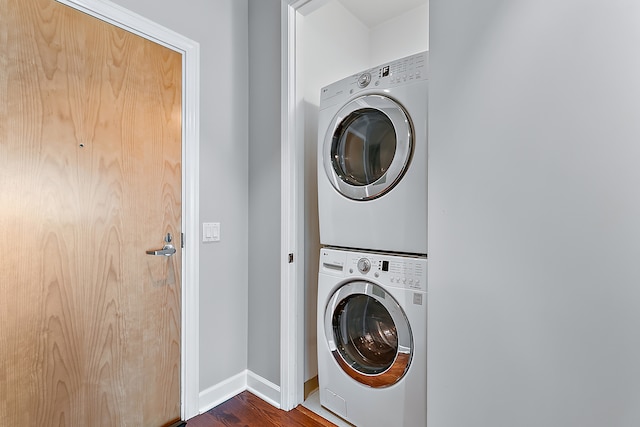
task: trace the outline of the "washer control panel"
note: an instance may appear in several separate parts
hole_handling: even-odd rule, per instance
[[[345,274],[348,276],[359,277],[372,277],[378,280],[383,284],[389,286],[425,291],[427,290],[427,261],[426,257],[415,257],[368,253],[347,253],[346,268]]]

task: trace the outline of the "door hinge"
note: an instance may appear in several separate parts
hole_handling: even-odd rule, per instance
[[[184,233],[181,233],[181,248],[184,248],[185,246],[185,238]]]
[[[289,253],[288,256],[288,261],[289,263],[293,263],[294,259],[294,255],[293,253]]]

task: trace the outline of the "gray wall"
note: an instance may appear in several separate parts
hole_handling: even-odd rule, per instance
[[[249,252],[248,369],[275,384],[280,385],[280,309],[281,221],[281,163],[280,110],[281,88],[280,84],[281,58],[280,0],[249,0],[249,56],[251,65],[249,75]]]
[[[201,48],[200,207],[201,222],[221,222],[221,242],[200,245],[200,391],[205,390],[245,370],[247,366],[248,228],[248,129],[246,121],[248,106],[248,32],[247,17],[248,9],[246,0],[194,0],[180,3],[170,0],[114,0],[120,5],[191,39],[199,43]],[[201,236],[186,236],[199,239]]]
[[[638,59],[640,2],[629,0],[502,1],[498,0],[431,0],[431,58],[429,213],[429,374],[428,389],[429,425],[436,427],[485,426],[489,427],[535,426],[628,427],[640,425],[640,166],[640,63]]]

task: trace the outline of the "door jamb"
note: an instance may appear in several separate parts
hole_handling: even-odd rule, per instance
[[[302,37],[303,17],[325,4],[330,0],[281,0],[281,155],[281,260],[281,289],[280,374],[281,408],[289,411],[304,401],[304,353],[305,349],[304,298],[304,207],[303,203],[304,199],[304,96],[302,76]],[[293,262],[290,262],[290,254],[294,254]]]
[[[186,420],[199,414],[199,307],[198,303],[199,283],[199,201],[199,134],[200,48],[198,43],[109,1],[103,0],[56,0],[56,1],[104,21],[182,54],[182,196],[182,229],[186,237],[183,251],[182,268],[181,351],[181,419]]]
[[[300,242],[303,231],[300,225],[302,218],[299,211],[298,194],[303,186],[298,184],[300,161],[296,143],[300,141],[298,121],[302,112],[297,106],[301,92],[296,89],[296,7],[288,0],[282,0],[281,9],[281,163],[281,286],[280,361],[280,408],[287,411],[297,406],[303,399],[301,385],[303,381],[304,353],[304,292],[300,287],[303,269],[303,246]]]

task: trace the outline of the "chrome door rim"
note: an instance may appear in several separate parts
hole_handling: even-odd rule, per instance
[[[412,125],[408,115],[402,106],[390,98],[380,95],[365,95],[354,99],[342,107],[334,117],[331,122],[326,133],[323,148],[323,161],[326,174],[333,187],[345,197],[355,200],[370,200],[381,196],[392,189],[400,180],[406,171],[411,158],[413,146],[413,134]],[[371,109],[379,111],[388,117],[394,128],[396,139],[396,151],[393,159],[386,173],[369,185],[353,185],[345,181],[334,166],[334,160],[331,156],[335,133],[342,122],[354,112],[365,109]]]
[[[403,310],[394,298],[380,286],[367,281],[353,281],[343,285],[333,293],[325,309],[325,336],[330,351],[336,361],[343,371],[356,381],[373,388],[382,388],[390,386],[401,380],[409,369],[413,352],[413,339],[409,322]],[[365,295],[381,303],[390,315],[396,327],[398,338],[398,346],[395,358],[389,367],[381,373],[375,374],[366,374],[354,368],[351,363],[344,358],[337,344],[333,331],[333,315],[340,302],[349,297],[356,295]],[[385,297],[379,297],[380,293]]]

